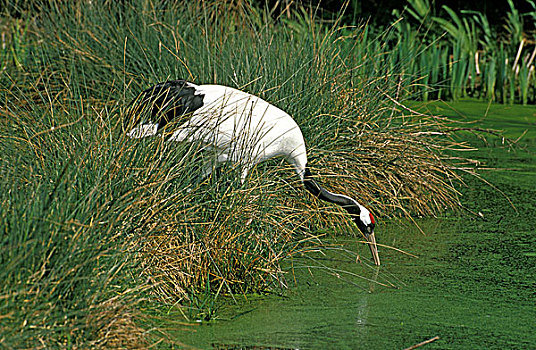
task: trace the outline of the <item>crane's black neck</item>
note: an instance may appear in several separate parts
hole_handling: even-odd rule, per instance
[[[321,187],[317,182],[313,180],[312,175],[308,167],[306,166],[304,174],[303,183],[306,189],[312,194],[316,197],[324,201],[330,202],[339,205],[351,214],[355,215],[359,215],[360,211],[359,206],[355,200],[347,196],[330,192]]]

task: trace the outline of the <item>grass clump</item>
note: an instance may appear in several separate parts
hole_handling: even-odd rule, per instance
[[[301,126],[308,144],[311,167],[329,187],[357,198],[382,217],[417,214],[434,215],[446,207],[457,207],[457,165],[443,153],[453,145],[447,124],[437,118],[408,113],[399,100],[413,82],[375,59],[390,54],[381,38],[369,38],[368,27],[340,28],[339,23],[319,24],[308,11],[296,12],[292,21],[271,18],[268,12],[247,6],[247,17],[216,7],[137,1],[129,3],[53,3],[48,12],[40,15],[34,40],[26,43],[30,53],[22,66],[10,64],[0,78],[1,185],[0,226],[3,234],[0,258],[4,283],[0,289],[1,343],[8,347],[145,347],[159,335],[143,330],[152,324],[142,311],[147,304],[197,304],[204,308],[197,313],[209,319],[213,313],[204,306],[220,294],[250,293],[285,283],[279,262],[310,244],[320,244],[316,228],[350,225],[346,213],[308,197],[292,172],[277,159],[257,166],[245,186],[239,186],[234,165],[225,166],[215,175],[199,181],[203,158],[210,157],[200,144],[166,143],[162,138],[131,140],[124,135],[128,129],[127,104],[140,90],[155,82],[177,78],[234,86],[258,95],[289,112]]]

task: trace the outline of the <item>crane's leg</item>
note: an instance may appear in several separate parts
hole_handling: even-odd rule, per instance
[[[205,161],[205,164],[202,173],[202,179],[204,179],[211,175],[212,172],[221,164],[227,162],[229,157],[226,153],[220,153],[214,158],[216,159]]]
[[[251,167],[247,165],[243,165],[242,167],[240,179],[241,181],[241,185],[244,185],[246,179],[248,174]]]

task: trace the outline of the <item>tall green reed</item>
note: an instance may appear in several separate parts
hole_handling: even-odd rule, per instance
[[[400,12],[395,12],[396,28],[407,27],[403,33],[405,40],[413,45],[420,46],[424,43],[436,43],[419,51],[421,59],[415,62],[414,70],[418,76],[433,76],[439,64],[442,73],[439,79],[424,78],[426,83],[419,88],[415,88],[411,91],[418,93],[422,99],[434,98],[439,95],[456,100],[465,97],[492,99],[497,98],[497,102],[510,103],[533,103],[535,99],[534,91],[536,84],[532,78],[534,67],[534,61],[530,59],[535,48],[533,41],[529,39],[531,31],[531,23],[523,18],[534,18],[536,11],[531,11],[522,14],[515,7],[512,1],[508,2],[510,8],[505,19],[502,34],[498,26],[492,27],[484,13],[476,11],[463,11],[459,14],[446,5],[442,7],[443,15],[431,16],[424,8],[431,8],[430,2],[425,0],[411,1],[405,11],[405,19]],[[441,56],[449,57],[448,66],[436,60],[437,50],[441,50]],[[408,50],[401,45],[397,45],[394,50],[402,53]],[[430,90],[436,91],[430,96]]]

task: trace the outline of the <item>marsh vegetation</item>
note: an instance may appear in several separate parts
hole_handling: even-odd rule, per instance
[[[0,343],[9,348],[46,347],[144,347],[170,337],[154,324],[164,311],[181,304],[190,320],[214,318],[214,301],[221,295],[244,295],[272,290],[286,285],[282,260],[323,246],[330,235],[357,232],[345,212],[306,196],[293,172],[277,159],[256,167],[243,187],[237,180],[237,171],[231,164],[200,182],[198,177],[204,156],[201,145],[193,143],[168,144],[159,139],[136,141],[127,138],[126,107],[139,91],[157,82],[175,78],[234,86],[259,96],[290,113],[301,127],[309,148],[310,164],[326,187],[348,193],[368,204],[381,219],[405,217],[430,216],[461,208],[460,187],[464,174],[473,173],[477,162],[455,152],[472,149],[463,138],[453,137],[455,131],[468,128],[431,113],[417,112],[405,105],[405,100],[449,96],[457,98],[482,88],[480,96],[499,96],[502,101],[534,101],[534,66],[524,45],[513,80],[499,93],[483,80],[472,88],[462,83],[462,93],[446,93],[434,84],[449,78],[445,75],[421,84],[429,75],[423,67],[458,67],[459,59],[444,59],[416,67],[411,64],[423,62],[440,38],[431,37],[430,46],[408,35],[416,31],[403,20],[384,30],[375,30],[366,24],[346,27],[336,15],[332,21],[319,21],[312,9],[298,8],[276,17],[270,8],[256,7],[246,2],[174,3],[141,0],[128,2],[44,2],[39,10],[1,18],[2,42],[0,57],[0,229],[2,234],[0,304]],[[528,85],[517,84],[525,73]]]

